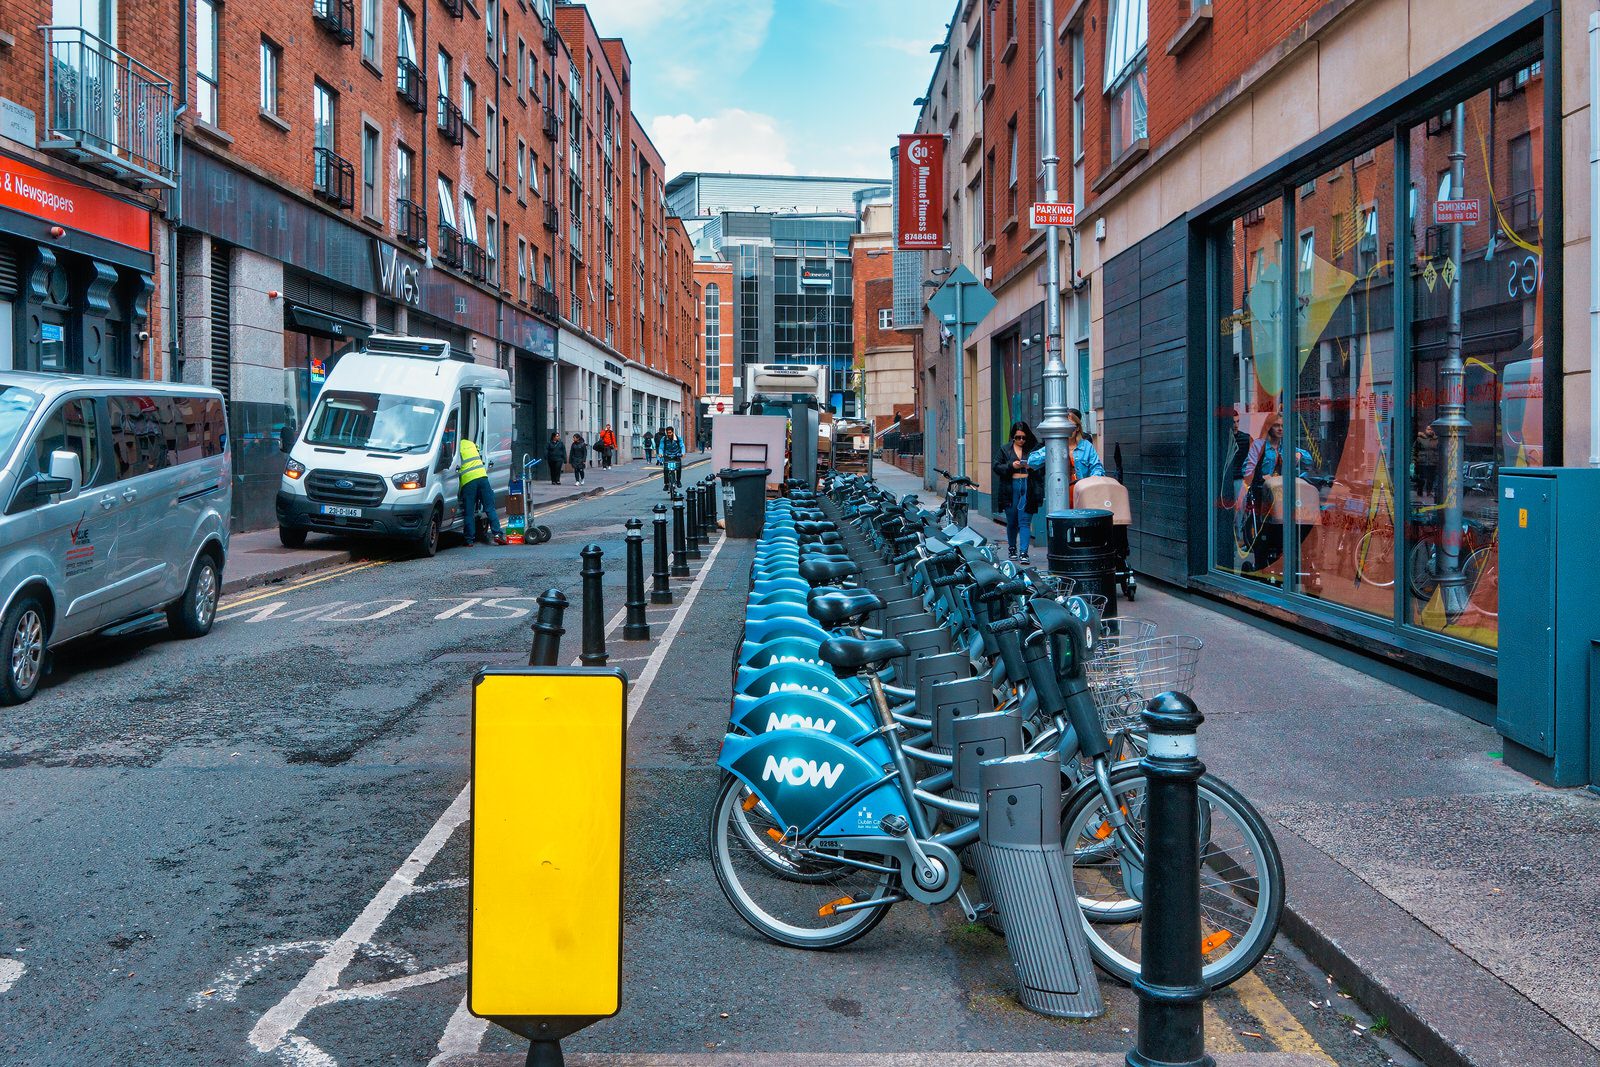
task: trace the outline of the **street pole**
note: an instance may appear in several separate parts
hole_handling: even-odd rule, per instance
[[[963,291],[965,286],[959,279],[955,279],[955,326],[954,381],[956,466],[955,470],[958,476],[968,476],[966,460],[966,422],[964,396],[964,353],[965,327],[963,311]]]
[[[1068,509],[1070,505],[1068,477],[1068,373],[1062,349],[1059,242],[1055,227],[1046,227],[1047,254],[1045,296],[1046,327],[1045,340],[1046,355],[1043,376],[1044,410],[1036,433],[1046,447],[1045,486],[1045,513]],[[1055,47],[1053,0],[1042,0],[1041,22],[1045,45],[1044,71],[1047,82],[1042,93],[1043,157],[1045,183],[1044,202],[1059,203],[1055,95],[1054,91]]]
[[[1439,433],[1444,463],[1443,509],[1437,579],[1447,621],[1455,621],[1467,606],[1466,576],[1462,568],[1462,505],[1465,439],[1471,424],[1466,415],[1463,352],[1462,291],[1464,287],[1464,267],[1462,259],[1463,224],[1451,224],[1450,261],[1457,276],[1449,287],[1449,305],[1446,354],[1439,372],[1442,397],[1440,416],[1432,424]],[[1465,106],[1458,103],[1453,111],[1450,163],[1450,199],[1458,200],[1464,198]]]

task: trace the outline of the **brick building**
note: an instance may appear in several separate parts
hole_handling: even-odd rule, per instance
[[[531,451],[553,430],[591,434],[612,423],[626,452],[636,427],[681,423],[690,328],[673,320],[668,295],[692,284],[686,256],[668,257],[663,163],[631,112],[631,65],[622,41],[600,37],[584,5],[537,0],[281,0],[251,5],[169,0],[26,0],[0,11],[1,162],[18,186],[55,191],[54,207],[0,201],[0,334],[18,368],[156,377],[214,384],[229,396],[235,446],[236,526],[271,524],[280,432],[303,419],[328,368],[347,347],[376,331],[447,338],[458,358],[506,367],[514,381],[519,451]]]
[[[987,453],[1006,422],[1042,415],[1044,240],[1020,219],[1043,189],[1039,127],[1043,91],[1054,92],[1061,198],[1080,205],[1076,231],[1062,235],[1062,324],[1073,406],[1083,408],[1107,466],[1125,480],[1133,499],[1132,562],[1140,571],[1279,615],[1437,672],[1493,684],[1499,629],[1495,475],[1504,468],[1581,462],[1589,447],[1587,290],[1588,176],[1579,166],[1588,95],[1581,55],[1588,9],[1574,3],[1498,0],[1465,6],[1397,0],[1291,0],[1273,5],[1198,5],[1179,0],[1059,0],[1047,26],[1040,0],[960,0],[924,99],[917,129],[950,135],[946,213],[951,249],[922,257],[922,272],[964,256],[1000,301],[967,347],[968,473],[987,485]],[[931,324],[924,322],[924,409],[935,412],[953,393]],[[929,454],[949,457],[949,420],[932,419]],[[1441,515],[1459,507],[1466,535],[1447,535]]]
[[[889,203],[866,203],[860,210],[860,231],[851,238],[854,285],[853,329],[856,366],[865,415],[872,421],[875,432],[883,430],[899,418],[913,416],[918,410],[918,369],[916,365],[916,347],[910,334],[896,327],[894,320],[893,209]]]
[[[698,332],[696,338],[696,393],[700,429],[708,433],[710,421],[718,414],[732,412],[735,375],[733,266],[729,262],[697,258],[693,264],[695,285],[701,301]]]

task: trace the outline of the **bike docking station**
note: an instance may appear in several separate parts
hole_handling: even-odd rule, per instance
[[[618,1012],[621,1000],[627,677],[615,669],[535,667],[524,669],[484,669],[474,679],[471,715],[472,776],[467,983],[468,1011],[529,1040],[528,1067],[561,1067],[561,1039]]]

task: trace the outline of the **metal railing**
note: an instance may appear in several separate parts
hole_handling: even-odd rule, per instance
[[[405,56],[397,56],[397,95],[407,103],[416,112],[422,112],[426,105],[426,83],[422,72],[415,62]]]
[[[547,105],[543,109],[543,131],[547,136],[554,137],[559,133],[559,120],[557,112],[553,106]]]
[[[352,45],[355,37],[354,0],[312,0],[314,20],[344,45]]]
[[[446,96],[441,94],[438,98],[437,115],[437,127],[446,140],[455,145],[461,145],[464,140],[464,120],[460,108]]]
[[[551,232],[556,232],[559,228],[559,208],[553,203],[546,203],[545,208],[544,223],[544,227]]]
[[[397,202],[398,213],[397,230],[400,239],[415,247],[422,247],[427,242],[427,230],[426,211],[423,206],[407,198],[400,198]]]
[[[533,310],[555,320],[559,315],[559,300],[555,292],[541,285],[536,285],[531,288],[530,299],[530,304]]]
[[[557,54],[559,39],[558,32],[553,22],[547,22],[544,29],[543,44],[546,52],[552,55]]]
[[[313,151],[314,175],[313,191],[317,197],[335,204],[342,208],[351,208],[354,203],[355,178],[353,165],[328,148],[316,147]]]
[[[462,267],[463,242],[459,232],[447,223],[440,222],[438,229],[438,242],[434,252],[434,258],[439,262],[458,269]]]
[[[470,277],[479,281],[486,281],[488,274],[488,258],[485,249],[474,241],[463,241],[462,246],[462,255],[461,270]]]
[[[1511,231],[1525,239],[1536,236],[1541,217],[1536,190],[1529,189],[1521,192],[1512,194],[1497,201],[1498,212]]]
[[[464,16],[464,7],[463,0],[441,0],[444,7],[455,19],[462,19]]]
[[[102,166],[136,185],[174,186],[174,158],[172,85],[152,70],[81,27],[51,26],[42,28],[45,39],[45,132],[39,148],[64,154],[79,162]]]

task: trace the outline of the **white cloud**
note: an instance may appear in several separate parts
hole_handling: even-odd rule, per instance
[[[714,72],[721,77],[742,72],[766,40],[776,0],[587,0],[591,15],[602,36],[622,36],[637,62],[643,52],[678,56],[682,66],[695,67],[708,76]]]
[[[897,38],[884,38],[877,42],[880,47],[901,53],[921,59],[930,56],[930,41],[918,38]],[[934,65],[930,62],[930,69]]]
[[[697,171],[793,174],[799,172],[790,157],[788,139],[773,116],[730,107],[702,118],[687,114],[663,115],[653,118],[649,126],[650,136],[661,153],[669,174]]]

